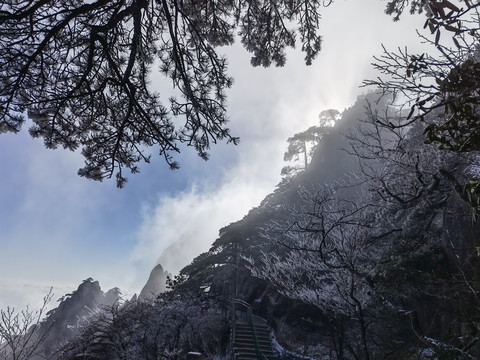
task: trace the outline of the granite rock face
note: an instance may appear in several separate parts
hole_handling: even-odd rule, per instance
[[[141,291],[138,297],[138,300],[142,301],[155,299],[159,295],[167,290],[166,285],[166,281],[168,276],[172,275],[165,270],[164,270],[161,264],[157,264],[152,270],[146,284]]]

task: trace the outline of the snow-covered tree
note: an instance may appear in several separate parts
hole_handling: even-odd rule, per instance
[[[224,318],[214,306],[204,306],[196,300],[182,300],[174,297],[161,299],[151,302],[135,302],[117,303],[112,306],[97,311],[79,325],[77,336],[64,347],[60,359],[70,359],[74,357],[95,357],[115,360],[140,359],[177,359],[190,351],[199,351],[207,356],[220,355],[222,351],[226,323]]]
[[[449,1],[419,1],[391,0],[387,7],[387,13],[394,14],[396,19],[410,2],[412,12],[425,10],[427,17],[424,27],[431,32],[427,35],[420,35],[422,42],[430,45],[430,50],[421,54],[411,53],[405,48],[394,51],[384,48],[383,54],[377,57],[374,66],[384,75],[376,79],[365,81],[365,84],[380,88],[384,94],[392,94],[401,99],[401,105],[409,112],[400,122],[383,124],[394,128],[407,127],[415,123],[424,123],[424,140],[437,146],[441,149],[446,149],[463,154],[480,150],[480,129],[479,125],[480,105],[479,97],[480,85],[480,67],[478,42],[480,38],[479,25],[480,12],[478,3],[467,0]],[[460,183],[469,195],[467,200],[474,208],[475,214],[480,215],[480,178],[471,177]]]
[[[311,190],[304,190],[302,195],[305,200],[305,206],[293,211],[290,225],[276,223],[265,232],[265,237],[272,242],[278,242],[288,250],[277,253],[265,253],[261,263],[251,261],[253,275],[269,280],[285,296],[317,307],[330,317],[334,323],[342,323],[347,319],[353,319],[356,324],[348,333],[350,347],[349,351],[365,358],[370,358],[370,348],[372,344],[368,331],[374,318],[373,305],[378,306],[378,296],[372,282],[372,271],[384,256],[394,229],[384,228],[370,205],[360,201],[359,195],[348,191],[348,183]],[[361,335],[356,338],[355,333]]]
[[[12,307],[8,307],[0,310],[0,358],[4,360],[26,360],[41,356],[42,345],[49,335],[49,326],[43,322],[43,318],[47,309],[47,307],[53,296],[51,289],[48,294],[43,299],[43,303],[41,307],[38,311],[33,311],[29,308],[19,311]]]

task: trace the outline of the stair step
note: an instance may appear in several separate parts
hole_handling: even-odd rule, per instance
[[[251,353],[255,354],[255,347],[253,346],[249,346],[251,347],[234,347],[236,353],[242,354],[245,353]],[[273,351],[271,347],[270,348],[264,347],[259,347],[259,350],[266,355],[272,355],[273,353]]]
[[[236,352],[240,353],[247,352],[255,352],[255,348],[252,344],[251,346],[242,346],[236,347],[234,348]],[[271,347],[263,347],[259,346],[259,350],[263,352],[261,353],[273,353],[273,351]]]
[[[253,336],[251,335],[247,336],[236,336],[235,341],[236,342],[253,342],[254,340]],[[261,338],[257,337],[257,342],[260,343],[265,343],[270,344],[271,342],[270,338]]]
[[[257,360],[257,359],[256,355],[246,355],[240,354],[234,359],[239,360]],[[275,356],[265,356],[269,359],[274,360],[275,358]]]
[[[235,336],[242,337],[253,337],[253,336],[252,332],[236,332]],[[256,333],[256,337],[259,338],[270,339],[270,335],[265,333],[266,334],[262,334]]]
[[[254,342],[253,339],[249,339],[251,340],[245,340],[235,341],[235,344],[239,346],[246,346],[246,345],[250,346],[254,346]],[[267,347],[271,347],[271,343],[266,341],[257,341],[257,344],[260,346]]]
[[[233,345],[235,360],[257,360],[254,338],[251,326],[249,322],[243,319],[239,319],[236,323],[235,330],[235,337]],[[258,348],[266,359],[273,360],[276,358],[273,351],[270,336],[270,330],[263,319],[254,317],[253,320]]]
[[[258,332],[269,332],[269,331],[268,327],[262,326],[255,326],[255,330]],[[250,331],[251,329],[250,325],[242,325],[238,326],[237,324],[236,329],[241,330]]]
[[[237,358],[240,357],[248,357],[253,358],[256,360],[257,360],[256,353],[254,352],[237,352]],[[273,353],[262,353],[262,356],[270,359],[275,357]]]
[[[250,331],[236,331],[235,334],[239,336],[251,336],[252,334],[252,332]],[[264,338],[268,339],[270,338],[270,334],[268,333],[260,333],[256,332],[257,339],[258,338]]]
[[[237,343],[253,343],[254,341],[254,340],[253,336],[246,336],[242,337],[236,337],[234,342]],[[267,344],[271,345],[271,340],[268,338],[257,338],[257,343],[262,344]]]
[[[255,333],[257,334],[268,335],[271,333],[267,330],[257,329],[255,329]],[[236,333],[251,333],[251,329],[240,329],[236,328]]]
[[[252,338],[251,336],[249,337],[236,338],[234,342],[232,343],[236,344],[240,344],[249,343],[253,344],[254,342],[253,336]],[[270,346],[271,344],[271,340],[269,339],[257,339],[257,343],[260,344],[265,344]]]
[[[233,347],[236,349],[241,350],[248,350],[253,349],[254,351],[255,347],[254,344],[237,344]],[[259,349],[263,352],[272,352],[271,346],[263,346],[259,345]]]
[[[258,332],[262,332],[269,333],[269,329],[265,327],[259,327],[255,326],[255,331]],[[240,331],[250,331],[251,329],[251,327],[250,326],[246,326],[238,327],[237,325],[236,329]]]
[[[257,336],[258,337],[263,337],[268,338],[270,337],[270,333],[268,332],[259,332],[255,331],[255,333]],[[251,335],[252,333],[251,331],[241,330],[240,331],[236,330],[235,333],[237,335]]]
[[[240,355],[247,355],[256,356],[256,353],[254,349],[249,350],[245,350],[241,349],[242,350],[236,350],[236,353]],[[262,354],[268,357],[269,356],[273,356],[273,352],[271,351],[261,351]]]

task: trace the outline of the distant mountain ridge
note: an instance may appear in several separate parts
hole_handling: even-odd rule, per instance
[[[114,287],[106,292],[103,292],[98,281],[94,281],[91,277],[81,283],[76,290],[71,293],[65,295],[58,299],[59,305],[47,313],[47,317],[43,325],[45,329],[49,329],[49,334],[42,346],[42,351],[45,355],[49,359],[57,350],[60,345],[65,343],[75,336],[77,326],[83,319],[87,319],[98,309],[105,307],[113,306],[120,298],[120,290]]]

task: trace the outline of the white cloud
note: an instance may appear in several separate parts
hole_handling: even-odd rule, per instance
[[[183,248],[184,253],[177,254],[162,264],[169,271],[176,272],[191,261],[193,257],[204,251],[208,250],[209,246],[218,235],[218,230],[226,224],[239,219],[251,208],[251,204],[256,202],[264,196],[264,189],[254,188],[248,184],[227,183],[215,192],[203,193],[195,188],[174,198],[169,196],[163,197],[155,209],[147,216],[139,235],[140,242],[132,253],[132,260],[139,264],[139,269],[149,271],[166,248],[178,240],[188,243],[188,248]]]
[[[255,141],[248,140],[237,148],[240,153],[236,164],[226,167],[222,177],[221,185],[212,188],[206,184],[198,184],[177,195],[162,195],[154,207],[145,207],[144,212],[144,220],[138,234],[138,242],[131,255],[131,261],[139,275],[139,279],[143,280],[165,250],[176,241],[178,254],[172,248],[168,253],[168,257],[161,259],[162,265],[171,272],[176,272],[189,263],[194,257],[207,250],[217,237],[220,228],[242,218],[253,206],[258,205],[280,179],[279,175],[281,160],[277,146],[271,143],[271,139],[266,137]]]

